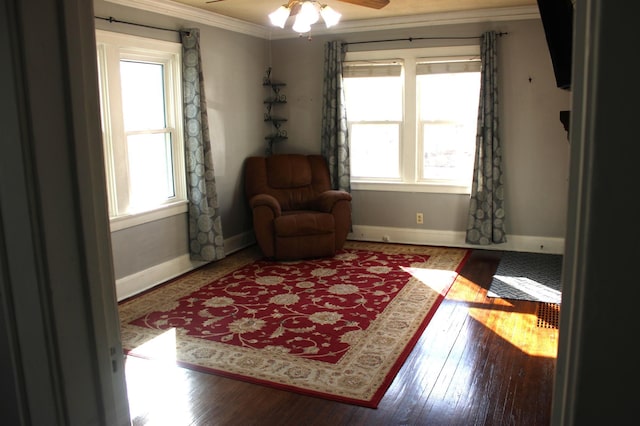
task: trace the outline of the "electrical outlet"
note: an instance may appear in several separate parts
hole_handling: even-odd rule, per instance
[[[419,224],[423,224],[423,213],[419,212],[417,213],[416,214],[416,223]]]

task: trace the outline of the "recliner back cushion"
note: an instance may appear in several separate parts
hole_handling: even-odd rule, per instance
[[[283,210],[291,210],[306,209],[310,201],[316,198],[321,192],[331,189],[328,170],[324,157],[317,155],[281,154],[268,157],[249,157],[246,162],[245,187],[246,193],[249,198],[260,193],[264,193],[274,196],[279,202]]]
[[[312,179],[311,170],[308,159],[305,156],[274,156],[266,158],[266,166],[269,186],[274,189],[289,189],[298,188],[311,185]]]

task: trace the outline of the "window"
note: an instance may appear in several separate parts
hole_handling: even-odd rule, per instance
[[[107,188],[112,230],[124,228],[186,211],[186,192],[182,125],[180,60],[181,44],[141,38],[127,35],[97,31],[98,66]]]
[[[352,188],[359,189],[469,193],[474,159],[480,82],[479,46],[460,46],[449,48],[431,48],[384,51],[348,52],[343,70],[344,83],[351,150]]]

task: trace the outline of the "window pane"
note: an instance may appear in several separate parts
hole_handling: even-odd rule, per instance
[[[399,123],[392,124],[353,124],[350,128],[351,166],[351,176],[358,177],[400,178],[399,163]]]
[[[344,78],[344,84],[347,112],[347,117],[349,121],[402,121],[402,81],[401,77],[369,77],[367,78]]]
[[[400,177],[399,155],[400,145],[400,125],[403,115],[403,85],[401,76],[346,78],[344,80],[347,115],[350,124],[351,168],[352,177],[396,179]]]
[[[475,143],[469,143],[469,141],[475,142],[476,131],[475,127],[457,125],[449,123],[437,123],[433,124],[423,124],[424,160],[423,179],[440,179],[466,181],[471,179],[475,149]]]
[[[130,210],[138,211],[164,203],[170,198],[175,196],[175,191],[173,183],[173,169],[171,149],[171,134],[167,133],[129,135],[127,141],[130,181]]]
[[[157,129],[166,128],[164,92],[164,66],[160,64],[125,61],[120,62],[123,108],[125,131],[133,131]]]
[[[480,72],[436,74],[421,75],[417,77],[419,96],[419,114],[421,126],[423,153],[423,179],[438,179],[469,180],[472,172],[477,126],[478,105],[480,86]]]

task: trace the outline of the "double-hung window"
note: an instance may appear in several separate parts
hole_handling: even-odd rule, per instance
[[[110,217],[113,230],[135,225],[186,211],[186,193],[182,123],[181,92],[181,44],[101,31],[97,31],[98,66],[105,164]]]
[[[433,48],[348,52],[343,69],[343,74],[351,149],[352,188],[359,189],[424,192],[469,193],[472,173],[476,139],[478,107],[480,88],[479,46],[458,46]]]

